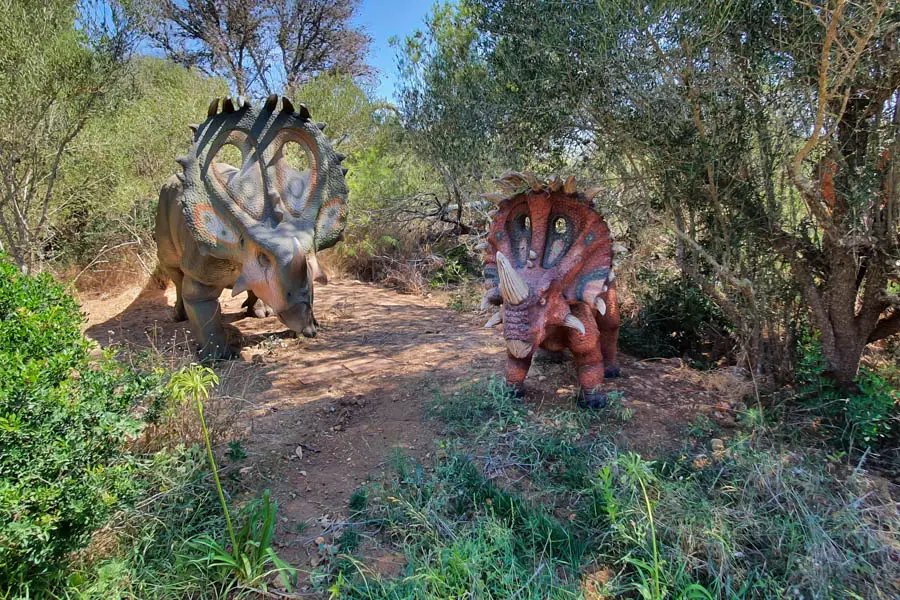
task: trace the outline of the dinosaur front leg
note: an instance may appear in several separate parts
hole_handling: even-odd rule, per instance
[[[532,354],[524,358],[517,358],[508,353],[505,371],[506,385],[513,389],[516,397],[524,397],[525,387],[524,382],[532,361]]]
[[[231,359],[239,355],[239,348],[228,345],[221,317],[221,311],[218,298],[222,291],[221,287],[211,286],[200,283],[186,275],[183,284],[183,293],[184,305],[189,319],[196,329],[201,342],[200,356],[202,360],[213,359]]]
[[[241,305],[247,309],[247,316],[258,318],[262,318],[275,315],[275,311],[256,296],[252,290],[249,290],[247,300]]]
[[[580,406],[595,409],[603,408],[607,402],[606,396],[600,389],[604,379],[604,363],[599,344],[599,333],[590,308],[585,303],[573,306],[572,313],[585,324],[585,335],[569,329],[569,346],[572,351],[575,361],[580,389],[577,396],[577,401]]]
[[[619,334],[620,322],[616,291],[614,285],[608,290],[606,301],[607,310],[605,315],[598,316],[597,320],[600,348],[605,366],[605,378],[618,378],[621,374],[617,358],[617,347]]]

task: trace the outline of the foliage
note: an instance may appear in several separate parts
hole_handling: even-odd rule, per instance
[[[80,600],[130,600],[136,598],[151,600],[179,600],[185,598],[220,598],[221,572],[210,569],[197,553],[195,539],[223,529],[224,523],[215,488],[209,484],[204,452],[197,446],[193,448],[159,451],[141,465],[140,476],[145,482],[145,491],[134,504],[116,515],[114,525],[107,533],[114,541],[110,548],[94,554],[78,565],[59,587],[58,597],[76,598]]]
[[[158,381],[125,368],[106,355],[96,362],[90,361],[89,346],[81,334],[82,317],[74,300],[46,274],[34,278],[23,274],[13,265],[3,259],[0,263],[0,579],[11,587],[34,585],[53,576],[67,554],[86,545],[92,532],[116,509],[133,498],[141,488],[133,477],[137,459],[128,452],[128,443],[140,432],[141,423],[130,414],[136,403],[157,390]]]
[[[474,400],[487,407],[496,401],[498,414],[508,413],[503,396],[488,385],[434,400],[441,416],[466,437],[440,441],[433,469],[406,461],[398,463],[396,472],[368,491],[368,502],[353,519],[371,524],[371,532],[387,552],[402,552],[408,564],[403,573],[387,578],[370,569],[365,560],[345,555],[312,577],[317,584],[347,598],[446,598],[469,594],[481,598],[567,598],[576,597],[705,598],[843,597],[878,598],[896,595],[897,565],[890,557],[899,522],[888,491],[879,492],[876,480],[843,474],[822,449],[773,430],[743,430],[713,462],[689,447],[672,459],[646,460],[636,453],[618,451],[613,434],[602,434],[598,418],[571,411],[522,411],[514,422],[489,417],[483,422],[461,409]],[[563,476],[561,448],[574,458],[579,476]]]
[[[0,46],[0,171],[4,184],[0,199],[0,229],[3,247],[21,268],[39,269],[51,250],[48,246],[52,240],[51,218],[62,203],[55,198],[62,162],[90,119],[108,109],[113,100],[110,93],[122,76],[132,40],[128,23],[113,4],[98,12],[87,10],[97,2],[86,1],[78,3],[83,10],[79,12],[73,0],[53,0],[39,3],[15,0],[7,3],[0,12],[0,30],[4,42]]]
[[[294,570],[277,556],[272,546],[276,522],[277,503],[271,501],[270,494],[267,489],[262,498],[250,504],[244,514],[244,525],[235,533],[216,464],[210,439],[203,413],[203,402],[209,399],[210,390],[220,382],[215,372],[207,367],[192,365],[173,374],[167,387],[169,393],[176,399],[182,401],[190,399],[196,403],[198,415],[201,424],[209,462],[224,517],[229,540],[231,544],[230,550],[226,549],[212,536],[204,535],[192,542],[196,549],[206,556],[196,560],[214,569],[221,569],[243,585],[266,587],[265,578],[273,574],[280,573],[293,576]]]
[[[828,364],[822,352],[821,345],[817,335],[807,335],[806,339],[801,340],[800,353],[797,370],[798,392],[804,400],[804,404],[827,420],[826,425],[832,437],[851,449],[855,446],[877,450],[886,449],[895,443],[898,438],[898,422],[900,418],[900,369],[895,365],[885,365],[875,368],[862,366],[856,379],[857,389],[849,390],[840,387],[828,373]]]
[[[620,343],[625,350],[642,358],[665,357],[688,357],[697,364],[708,364],[727,353],[719,349],[716,356],[712,354],[714,342],[729,346],[729,324],[718,307],[690,280],[683,277],[667,278],[658,272],[641,270],[637,276],[644,294],[638,294],[635,299],[640,309],[632,319],[626,319],[620,332]]]

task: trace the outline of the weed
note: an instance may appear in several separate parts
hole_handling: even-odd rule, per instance
[[[168,387],[170,394],[180,401],[191,399],[195,402],[204,437],[209,462],[222,510],[231,547],[230,552],[211,536],[205,534],[193,541],[192,546],[207,555],[195,561],[216,568],[223,569],[243,585],[250,586],[262,585],[266,589],[265,577],[278,573],[293,578],[294,570],[277,556],[272,547],[276,521],[277,503],[272,501],[268,489],[264,492],[263,497],[251,503],[246,509],[244,524],[236,535],[220,479],[203,413],[203,402],[209,398],[210,389],[218,383],[218,377],[211,369],[194,364],[172,375]]]
[[[366,510],[368,504],[369,494],[367,489],[364,487],[353,492],[348,501],[348,506],[353,513],[361,513]]]
[[[239,461],[247,458],[247,453],[243,446],[243,441],[240,439],[236,439],[228,441],[228,451],[227,455],[230,460],[235,461]]]
[[[605,410],[607,414],[611,415],[613,419],[623,424],[631,421],[633,417],[633,410],[624,404],[625,398],[624,393],[616,391],[612,391],[607,394],[607,406]]]
[[[687,454],[670,461],[648,461],[634,453],[619,453],[614,441],[594,431],[604,422],[578,411],[520,412],[510,427],[514,404],[507,405],[497,386],[480,384],[455,396],[435,398],[432,412],[452,419],[449,429],[465,436],[441,442],[433,471],[403,460],[394,475],[368,489],[367,523],[374,523],[376,538],[405,557],[409,567],[395,578],[382,577],[358,560],[345,560],[322,575],[321,588],[347,598],[558,598],[589,597],[583,580],[600,565],[608,566],[609,575],[602,585],[602,594],[655,600],[728,598],[736,600],[789,597],[818,598],[841,597],[877,598],[897,595],[900,569],[892,559],[900,523],[888,496],[859,474],[840,479],[827,453],[805,444],[801,453],[790,449],[791,438],[780,438],[778,429],[766,426],[733,441],[717,462],[695,461]],[[699,431],[708,431],[706,422],[693,424]]]
[[[710,437],[718,430],[718,426],[705,413],[698,413],[689,424],[686,432],[689,437],[697,439],[704,439]]]
[[[503,429],[516,425],[523,418],[525,411],[511,388],[501,378],[491,378],[486,384],[482,383],[459,391],[450,396],[436,395],[429,407],[431,414],[445,422],[453,430],[459,432],[476,430]]]

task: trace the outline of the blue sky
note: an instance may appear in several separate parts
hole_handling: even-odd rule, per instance
[[[394,92],[397,80],[397,72],[394,49],[389,45],[389,39],[393,36],[403,39],[417,29],[424,29],[424,18],[433,5],[433,0],[420,1],[412,0],[363,0],[355,22],[364,27],[373,40],[368,62],[378,70],[378,84],[376,90],[377,95],[389,100],[394,100]]]

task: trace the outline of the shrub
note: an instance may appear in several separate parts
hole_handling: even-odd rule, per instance
[[[833,437],[848,446],[870,447],[876,450],[888,447],[888,442],[897,436],[896,424],[900,417],[900,367],[884,365],[877,368],[861,367],[856,379],[856,390],[843,389],[827,373],[827,364],[817,335],[807,335],[799,345],[799,358],[796,373],[802,402],[817,415],[822,417],[833,432]]]
[[[107,355],[95,363],[90,360],[89,345],[80,332],[83,319],[76,302],[47,275],[27,276],[0,257],[0,580],[13,588],[51,574],[67,554],[84,546],[95,529],[104,523],[111,511],[137,491],[132,475],[133,458],[126,450],[127,443],[140,431],[140,421],[128,414],[134,403],[149,392],[156,382],[122,367]]]
[[[665,275],[656,271],[643,271],[637,275],[642,289],[636,293],[638,304],[642,307],[634,317],[625,319],[620,334],[620,344],[629,352],[643,358],[656,357],[686,357],[702,365],[708,365],[727,354],[733,345],[730,333],[730,326],[720,311],[695,283],[683,277],[667,279]]]

